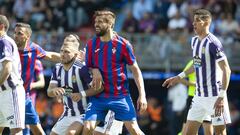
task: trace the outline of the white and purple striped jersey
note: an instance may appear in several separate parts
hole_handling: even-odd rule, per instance
[[[224,54],[223,47],[220,41],[211,33],[209,33],[204,39],[200,40],[199,40],[198,36],[193,37],[191,43],[191,44],[193,51],[193,56],[194,66],[196,74],[196,90],[195,95],[202,97],[209,97],[218,96],[219,88],[221,87],[222,77],[222,72],[219,67],[217,63],[218,62],[222,60],[226,59],[226,55]]]
[[[10,89],[15,89],[17,85],[22,85],[23,83],[22,79],[21,78],[21,66],[20,59],[17,46],[14,40],[7,35],[6,34],[1,37],[0,38],[0,61],[1,71],[2,69],[2,65],[3,61],[7,60],[12,62],[12,70],[9,76],[5,82],[0,87],[0,91],[2,91]]]
[[[75,61],[70,69],[67,71],[64,69],[62,64],[60,63],[56,64],[55,68],[53,71],[50,83],[54,83],[58,85],[58,87],[66,88],[65,89],[65,93],[67,93],[63,96],[64,110],[63,116],[78,116],[84,114],[87,107],[87,98],[82,98],[79,102],[75,102],[67,95],[70,93],[81,93],[79,92],[89,88],[89,84],[91,83],[92,79],[87,66],[78,60],[75,60]]]

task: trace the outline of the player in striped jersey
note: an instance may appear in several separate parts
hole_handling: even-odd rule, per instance
[[[191,106],[192,100],[194,96],[195,92],[196,78],[195,72],[192,73],[187,75],[186,79],[181,79],[181,81],[180,82],[185,85],[188,86],[188,96],[186,106],[183,113],[184,116],[182,129],[182,133],[177,134],[180,135],[185,135],[186,133],[187,128],[186,124],[188,112]],[[204,134],[207,135],[212,135],[213,133],[213,127],[211,123],[211,118],[212,117],[208,116],[203,120],[202,126],[204,130]],[[193,65],[193,60],[189,61],[183,71],[185,71]]]
[[[90,73],[87,67],[83,62],[75,58],[78,52],[79,44],[77,37],[71,34],[65,38],[60,52],[61,56],[61,63],[56,64],[55,68],[53,71],[52,76],[48,90],[48,96],[53,97],[59,97],[63,99],[64,107],[64,112],[55,125],[52,130],[51,135],[56,135],[56,134],[60,135],[65,134],[80,134],[83,126],[83,120],[85,112],[87,108],[87,99],[86,97],[90,96],[95,95],[102,91],[103,87],[101,89],[97,90],[89,87],[92,80]]]
[[[0,114],[0,134],[2,134],[4,127],[9,127],[10,129],[11,134],[22,134],[22,129],[24,128],[25,112],[25,91],[23,86],[23,82],[21,78],[21,73],[20,75],[21,67],[20,58],[17,50],[17,46],[13,39],[9,37],[6,33],[8,31],[9,25],[8,19],[4,16],[0,14],[0,65],[1,69],[0,82],[0,97],[1,101]]]
[[[209,28],[211,23],[211,13],[204,9],[199,9],[194,12],[194,19],[193,23],[195,33],[198,35],[192,38],[191,44],[193,51],[193,66],[187,70],[181,73],[177,76],[167,79],[162,85],[169,87],[176,84],[180,79],[191,73],[195,70],[196,76],[196,92],[193,99],[192,106],[188,112],[187,123],[187,135],[191,135],[196,134],[205,116],[212,116],[212,122],[216,135],[226,135],[226,124],[231,123],[229,110],[226,92],[229,84],[230,77],[231,71],[225,54],[221,43],[216,36],[209,32]]]
[[[84,127],[84,135],[92,134],[93,131],[96,125],[97,121],[104,121],[106,115],[109,109],[115,113],[115,119],[123,121],[126,127],[131,134],[143,134],[137,123],[136,118],[136,113],[129,92],[129,86],[127,74],[127,64],[132,72],[139,91],[139,97],[137,102],[137,106],[140,113],[144,112],[146,110],[147,104],[143,80],[142,75],[135,58],[132,48],[131,44],[125,39],[113,32],[113,29],[115,21],[115,15],[109,11],[106,10],[102,11],[95,11],[95,25],[96,36],[89,40],[86,47],[86,62],[87,66],[93,69],[93,87],[97,87],[95,82],[95,78],[99,78],[103,77],[104,92],[101,93],[96,96],[90,97],[90,102],[88,105],[88,109],[86,112]],[[101,74],[96,74],[95,69],[99,70]]]
[[[26,92],[26,104],[25,102],[26,108],[25,123],[26,125],[30,125],[31,131],[35,134],[45,134],[41,126],[39,118],[37,112],[36,112],[33,104],[29,95],[30,91],[30,86],[32,82],[34,75],[34,67],[37,59],[41,59],[50,60],[55,62],[59,62],[60,61],[60,57],[59,53],[52,52],[48,52],[42,49],[39,45],[35,43],[30,40],[32,32],[31,28],[29,24],[21,23],[17,23],[15,27],[14,33],[14,37],[16,44],[17,44],[21,62],[22,68],[22,78],[24,83],[24,87]],[[30,130],[25,130],[24,134],[29,134]]]

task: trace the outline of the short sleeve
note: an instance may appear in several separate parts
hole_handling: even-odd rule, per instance
[[[50,83],[58,84],[57,75],[57,68],[55,67],[52,72]]]
[[[211,56],[212,55],[217,62],[225,59],[226,57],[226,56],[223,49],[222,45],[220,43],[216,44],[218,43],[210,43],[210,50],[209,48],[210,52]]]
[[[86,84],[87,82],[87,86],[88,84],[89,86],[92,81],[92,77],[90,73],[89,68],[87,66],[83,66],[80,70],[80,75],[82,79],[83,79]]]
[[[13,47],[11,43],[5,40],[1,40],[0,43],[0,62],[5,61],[3,60],[7,60],[12,61],[13,53]]]
[[[128,65],[133,65],[136,60],[136,58],[134,54],[132,45],[128,42],[126,45],[127,46],[122,46],[126,48],[123,50],[125,50],[124,53],[124,58]]]
[[[38,45],[35,46],[37,58],[40,59],[44,58],[46,55],[46,51]]]

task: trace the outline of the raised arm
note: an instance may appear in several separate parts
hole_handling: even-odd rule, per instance
[[[60,54],[55,52],[48,52],[47,50],[46,55],[44,58],[46,60],[58,63],[59,61],[60,63]]]

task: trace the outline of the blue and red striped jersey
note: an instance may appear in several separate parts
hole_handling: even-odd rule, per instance
[[[26,93],[29,93],[30,91],[30,85],[34,78],[34,72],[36,61],[37,59],[41,59],[46,56],[46,52],[37,44],[33,42],[29,42],[27,46],[23,49],[25,50],[19,50],[19,52],[22,68],[22,73],[21,75],[24,83],[24,87],[26,91]]]
[[[132,46],[129,42],[129,41],[120,36],[116,35],[114,35],[114,36],[110,41],[106,42],[102,42],[99,37],[95,37],[88,41],[86,47],[86,63],[88,67],[93,68],[98,68],[100,71],[102,75],[104,83],[104,91],[101,93],[96,96],[98,97],[110,98],[108,97],[120,98],[129,95],[129,90],[128,92],[129,86],[127,73],[127,69],[126,65],[133,65],[136,60],[135,55],[134,55]]]

